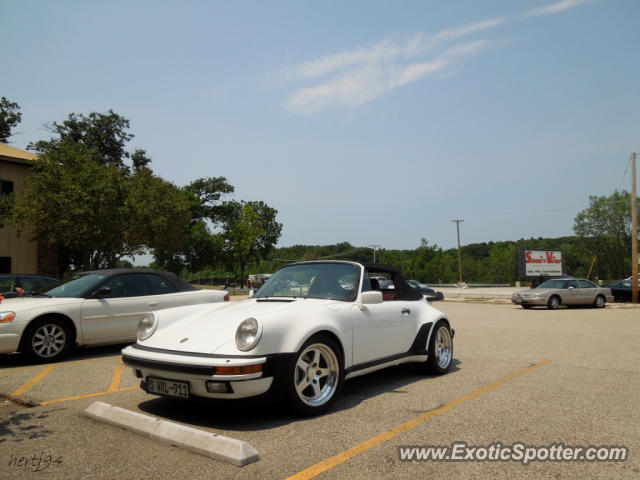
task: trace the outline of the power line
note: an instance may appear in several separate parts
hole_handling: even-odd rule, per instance
[[[627,164],[624,174],[622,178],[619,186],[618,189],[619,191],[622,187],[622,186],[630,165],[631,163],[631,159],[632,157],[630,156],[628,161]]]
[[[475,221],[482,220],[488,220],[506,218],[522,216],[534,215],[550,213],[556,213],[560,212],[569,211],[580,210],[586,208],[585,206],[574,206],[576,207],[571,207],[556,209],[541,210],[537,211],[524,212],[520,212],[495,216],[483,217],[468,218],[467,220]]]

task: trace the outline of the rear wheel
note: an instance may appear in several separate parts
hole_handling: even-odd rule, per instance
[[[603,295],[599,295],[595,297],[594,306],[597,308],[604,308],[606,303],[606,300],[604,296]]]
[[[557,310],[560,306],[560,298],[556,295],[554,295],[549,298],[548,303],[548,308],[552,310]]]
[[[342,353],[335,341],[330,336],[318,334],[311,337],[301,348],[288,371],[286,382],[285,392],[290,405],[298,413],[306,416],[318,414],[327,410],[335,401],[339,395],[344,381],[344,373]]]
[[[446,373],[450,368],[453,356],[453,339],[448,324],[443,321],[439,321],[434,328],[429,343],[427,360],[424,364],[425,369],[432,373],[440,375]]]
[[[37,363],[58,361],[67,354],[71,346],[71,333],[67,324],[62,320],[55,318],[43,318],[33,322],[26,330],[22,340],[21,352],[25,355],[32,361]]]

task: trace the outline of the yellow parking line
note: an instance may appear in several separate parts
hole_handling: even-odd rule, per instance
[[[27,392],[48,375],[57,365],[50,365],[43,370],[36,376],[24,384],[15,391],[10,395],[12,397],[21,395]]]
[[[139,386],[134,386],[130,387],[127,387],[113,391],[107,391],[88,394],[74,396],[45,401],[40,403],[39,406],[44,406],[52,404],[75,400],[88,398],[100,396],[115,393],[130,391],[139,388]]]
[[[56,367],[62,367],[91,362],[108,361],[113,360],[114,357],[100,357],[96,358],[88,358],[77,360],[67,361],[63,361],[56,364]],[[38,365],[26,365],[24,366],[19,366],[10,368],[6,368],[0,369],[0,374],[24,371],[25,370],[37,368],[40,366]]]
[[[110,384],[107,390],[110,393],[118,391],[124,369],[124,365],[121,358],[120,358],[115,368],[113,376]]]
[[[456,399],[439,408],[429,411],[390,430],[382,433],[364,442],[316,464],[289,477],[285,480],[309,480],[345,462],[358,455],[374,448],[396,437],[400,434],[410,430],[433,418],[488,392],[497,388],[519,376],[523,375],[551,361],[546,359],[509,375],[488,385]]]

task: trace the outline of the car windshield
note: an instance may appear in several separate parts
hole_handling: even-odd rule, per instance
[[[310,263],[286,266],[273,275],[256,293],[255,298],[294,297],[328,299],[346,301],[354,301],[357,296],[359,281],[360,269],[357,265],[334,263]]]
[[[568,288],[568,281],[566,280],[555,279],[553,280],[548,280],[540,284],[537,288],[542,289],[564,289]]]
[[[71,297],[80,298],[84,297],[98,286],[108,275],[103,274],[88,274],[84,275],[78,275],[69,280],[65,280],[52,285],[39,289],[36,293],[54,297]]]

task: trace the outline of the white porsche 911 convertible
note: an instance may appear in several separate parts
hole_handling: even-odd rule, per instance
[[[327,410],[337,398],[345,380],[393,365],[414,362],[429,373],[442,374],[449,370],[452,362],[454,332],[446,315],[437,310],[392,267],[343,261],[296,262],[282,268],[250,299],[238,302],[178,307],[150,313],[140,321],[137,343],[124,349],[122,353],[123,360],[141,380],[141,386],[147,393],[182,398],[201,397],[234,399],[273,393],[282,394],[298,414],[311,415]],[[392,279],[394,288],[381,289],[375,277],[379,275]]]

